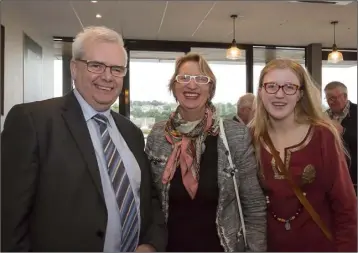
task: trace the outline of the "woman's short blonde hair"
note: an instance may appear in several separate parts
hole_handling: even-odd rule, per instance
[[[194,62],[198,63],[200,71],[202,74],[208,76],[210,79],[210,89],[209,93],[210,93],[209,101],[211,101],[215,94],[216,86],[216,78],[208,64],[206,60],[200,55],[196,53],[189,53],[181,57],[176,60],[175,69],[174,73],[170,80],[169,85],[169,90],[174,96],[176,100],[176,96],[174,92],[174,86],[176,82],[176,76],[178,75],[180,68],[184,63],[189,62]]]

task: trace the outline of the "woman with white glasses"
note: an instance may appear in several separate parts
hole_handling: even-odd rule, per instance
[[[241,251],[266,251],[266,206],[265,199],[257,178],[257,164],[252,147],[250,134],[247,127],[232,120],[221,121],[212,102],[215,93],[216,79],[207,62],[199,54],[188,54],[177,60],[174,73],[169,84],[169,88],[179,105],[166,122],[160,122],[155,124],[147,139],[146,152],[151,162],[153,178],[156,188],[161,196],[162,208],[165,214],[169,237],[167,251],[177,252],[184,251],[200,252]]]

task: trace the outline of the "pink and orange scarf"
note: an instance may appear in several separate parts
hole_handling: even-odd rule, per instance
[[[172,179],[177,168],[180,166],[183,184],[191,198],[194,199],[198,188],[200,163],[201,156],[204,151],[204,142],[207,135],[217,135],[219,130],[219,118],[217,118],[216,110],[212,103],[209,103],[206,107],[205,112],[205,116],[200,120],[192,122],[188,122],[182,119],[179,113],[179,108],[174,112],[171,115],[166,125],[165,132],[165,136],[168,142],[172,144],[173,150],[167,162],[162,178],[163,185],[169,183]]]

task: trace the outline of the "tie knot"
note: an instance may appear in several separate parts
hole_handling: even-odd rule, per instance
[[[100,125],[107,125],[108,119],[107,117],[101,114],[97,114],[92,118]]]

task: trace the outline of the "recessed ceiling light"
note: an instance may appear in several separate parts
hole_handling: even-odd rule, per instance
[[[96,18],[101,18],[103,17],[99,14],[96,14]]]
[[[93,3],[97,3],[99,1],[94,0],[90,1]]]

